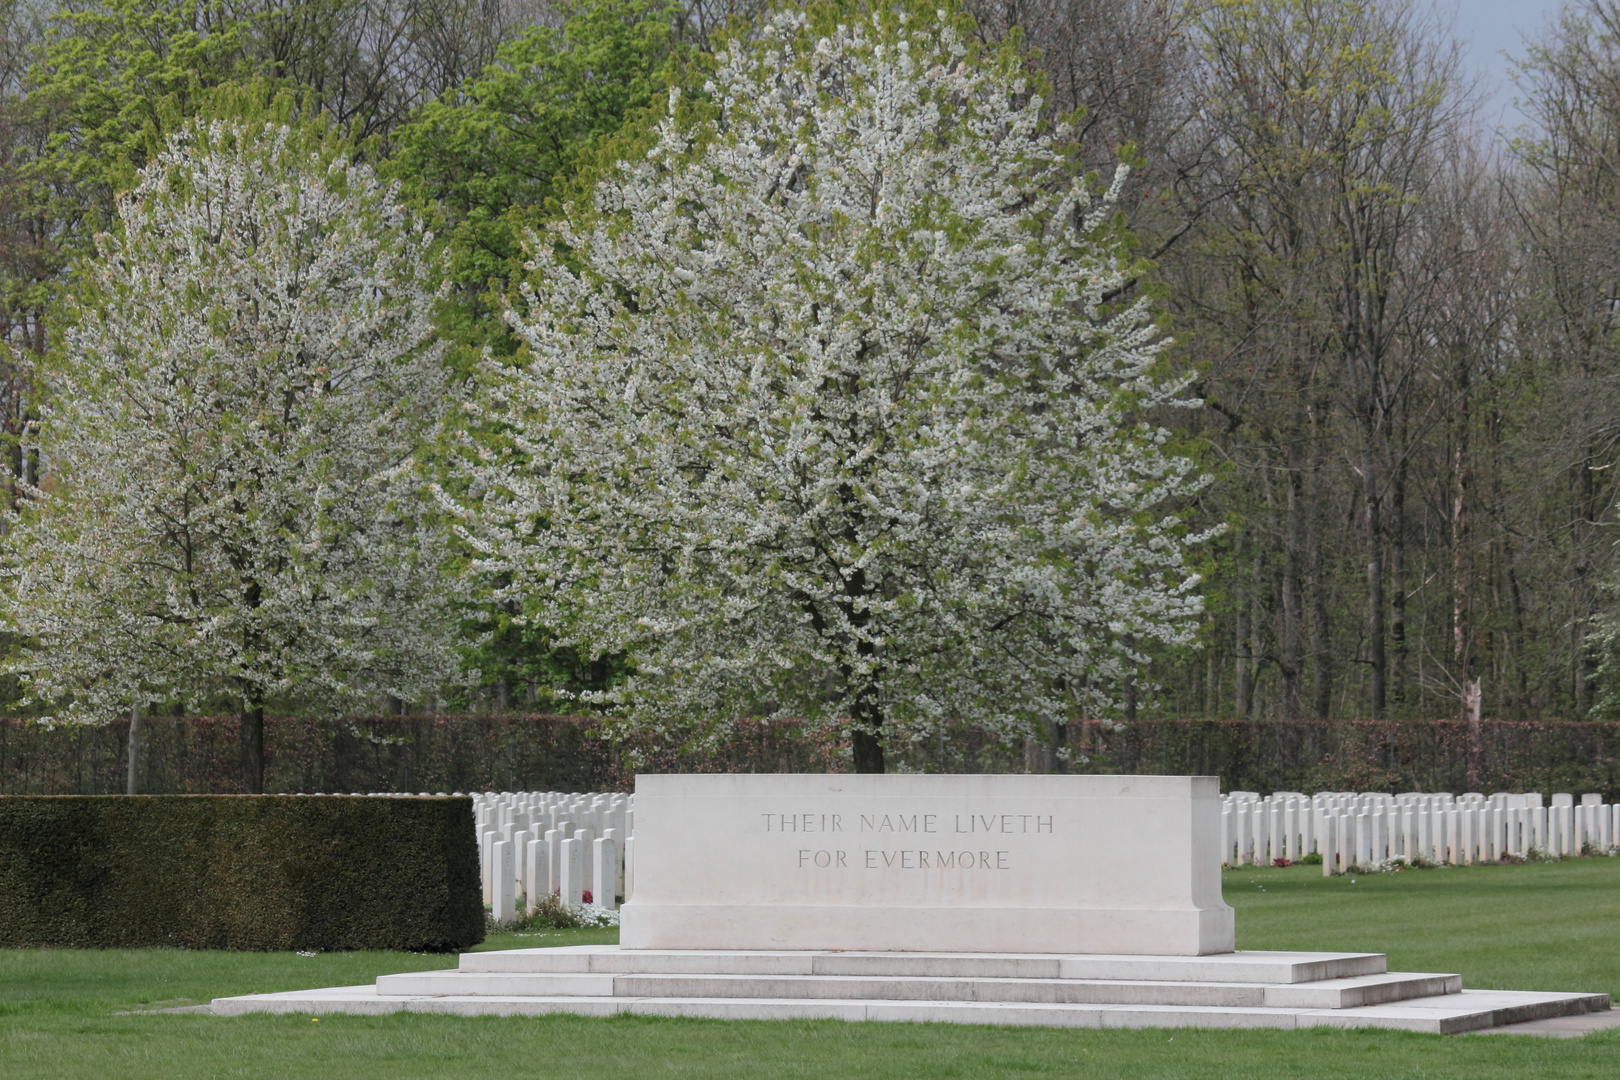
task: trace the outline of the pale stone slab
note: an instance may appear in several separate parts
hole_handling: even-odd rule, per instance
[[[788,1019],[829,1018],[856,1021],[884,1021],[1080,1027],[1296,1028],[1326,1024],[1345,1027],[1393,1028],[1442,1034],[1475,1030],[1519,1018],[1604,1009],[1608,1001],[1603,995],[1521,994],[1473,991],[1398,1004],[1336,1010],[1310,1010],[1208,1006],[851,1000],[477,996],[379,997],[375,987],[365,986],[214,999],[209,1009],[217,1015],[231,1016],[257,1012],[306,1014],[415,1012],[495,1016],[566,1014],[603,1017],[621,1014],[729,1019]]]
[[[1183,982],[1009,978],[719,974],[559,974],[438,971],[378,977],[377,985],[380,996],[553,996],[663,998],[857,999],[887,1001],[999,1001],[1046,1004],[1125,1004],[1303,1009],[1350,1008],[1458,992],[1459,976],[1396,973],[1330,982],[1275,986],[1251,983]]]
[[[1231,952],[1234,916],[1219,892],[1220,797],[1216,777],[1110,776],[728,775],[644,775],[637,779],[635,895],[624,906],[620,939],[626,949],[849,950],[1200,955]]]
[[[1609,1006],[1607,995],[1569,994],[1556,993],[1464,990],[1458,993],[1353,1009],[1311,1011],[1299,1013],[1299,1026],[1374,1027],[1395,1028],[1444,1034],[1453,1034],[1550,1017],[1605,1011]]]
[[[941,978],[1000,978],[1242,983],[1261,985],[1306,983],[1381,975],[1387,971],[1384,954],[1247,951],[1200,957],[1128,955],[955,954],[929,953],[647,950],[626,950],[614,944],[463,953],[458,970],[468,972],[882,976]]]
[[[1469,1034],[1494,1034],[1566,1038],[1580,1037],[1595,1032],[1620,1027],[1620,1009],[1576,1015],[1555,1017],[1478,1030]]]
[[[378,996],[553,996],[610,997],[615,995],[614,982],[619,976],[599,974],[511,974],[464,972],[449,970],[379,976],[376,981]]]
[[[1265,987],[1263,1004],[1269,1007],[1311,1009],[1343,1009],[1458,993],[1461,989],[1461,977],[1457,974],[1388,972],[1377,975]]]

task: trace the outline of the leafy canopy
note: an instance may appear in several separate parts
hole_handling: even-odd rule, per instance
[[[674,92],[649,151],[619,164],[561,218],[527,238],[529,277],[509,318],[525,350],[514,362],[489,359],[477,420],[485,437],[467,440],[468,493],[446,499],[502,597],[589,655],[626,655],[636,669],[620,688],[594,695],[642,726],[698,734],[739,715],[792,716],[848,732],[858,770],[879,770],[895,725],[919,735],[949,716],[1019,738],[1043,717],[1103,706],[1140,660],[1131,641],[1186,642],[1200,608],[1176,506],[1204,481],[1137,409],[1179,402],[1158,374],[1161,344],[1145,302],[1115,310],[1107,303],[1133,268],[1111,206],[1115,188],[1103,194],[1075,168],[1068,128],[1045,129],[1013,48],[979,54],[955,16],[887,4],[857,16],[781,12],[753,39],[722,47],[702,104]]]
[[[568,0],[553,7],[564,18],[560,28],[533,26],[498,51],[496,62],[452,94],[423,105],[395,135],[390,174],[404,179],[416,197],[442,214],[451,251],[451,279],[472,289],[473,303],[490,281],[503,282],[522,253],[520,234],[592,159],[600,144],[661,95],[677,77],[685,53],[673,39],[674,0]]]
[[[296,124],[229,119],[195,120],[170,137],[118,204],[121,230],[103,235],[65,314],[68,326],[39,435],[50,483],[24,490],[0,555],[0,618],[29,644],[6,664],[57,717],[102,722],[136,704],[233,698],[252,710],[270,700],[329,709],[362,707],[384,693],[403,698],[435,686],[454,671],[449,610],[459,590],[439,574],[445,542],[411,474],[412,456],[438,426],[447,388],[439,349],[429,344],[436,256],[430,238],[330,126],[316,117]]]

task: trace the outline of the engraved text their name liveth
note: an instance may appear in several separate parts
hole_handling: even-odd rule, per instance
[[[1233,915],[1220,896],[1218,784],[1214,778],[1129,776],[717,775],[638,776],[636,892],[624,908],[621,939],[625,948],[800,949],[1205,955],[1233,949]]]

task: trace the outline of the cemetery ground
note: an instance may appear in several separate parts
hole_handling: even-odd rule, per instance
[[[465,1018],[420,1015],[219,1017],[131,1011],[180,1006],[229,994],[363,983],[382,973],[455,966],[455,957],[380,952],[301,955],[152,950],[0,950],[0,1075],[12,1080],[67,1077],[126,1078],[251,1077],[368,1078],[521,1076],[598,1078],[1045,1077],[1176,1078],[1613,1077],[1620,1059],[1620,1028],[1572,1039],[1477,1035],[1443,1037],[1387,1031],[1226,1031],[1169,1030],[1111,1031],[834,1022],[733,1022],[639,1018]],[[1605,991],[1620,1000],[1620,857],[1542,864],[1434,869],[1324,879],[1317,865],[1225,871],[1224,894],[1237,911],[1239,948],[1386,951],[1392,970],[1461,972],[1468,988]],[[614,930],[572,930],[527,937],[493,935],[482,949],[612,942]]]

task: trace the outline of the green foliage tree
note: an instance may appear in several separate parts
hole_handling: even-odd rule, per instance
[[[53,129],[40,165],[74,186],[102,220],[110,219],[115,192],[130,185],[150,150],[152,129],[161,130],[165,103],[179,103],[183,115],[211,88],[246,74],[243,28],[217,0],[99,0],[96,4],[61,10],[52,20],[49,35],[27,80],[28,95],[53,114]]]
[[[486,347],[505,355],[517,347],[502,314],[509,281],[522,274],[522,233],[555,212],[558,198],[601,162],[614,159],[622,130],[683,80],[695,49],[675,32],[683,9],[671,0],[567,0],[552,7],[563,19],[559,26],[531,26],[500,49],[495,62],[451,93],[424,105],[392,135],[386,170],[413,194],[423,212],[436,217],[449,249],[449,274],[455,289],[439,309],[439,334],[455,343],[450,362],[465,367]],[[616,659],[589,659],[556,644],[549,628],[525,621],[519,604],[479,604],[468,613],[469,667],[477,669],[499,708],[511,706],[513,688],[603,688],[623,672]]]
[[[451,254],[450,275],[463,291],[448,331],[465,341],[507,347],[499,301],[512,268],[522,255],[520,233],[542,216],[547,202],[560,193],[626,122],[673,86],[690,49],[675,40],[671,26],[680,8],[670,0],[566,0],[553,6],[564,18],[560,27],[534,26],[500,49],[496,62],[448,96],[425,104],[395,135],[389,170],[441,216]]]

